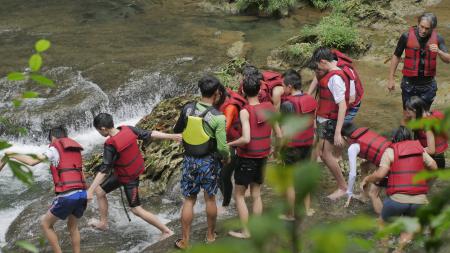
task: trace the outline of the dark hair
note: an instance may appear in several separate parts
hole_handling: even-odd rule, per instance
[[[424,112],[429,110],[426,108],[428,107],[424,100],[423,100],[417,96],[414,96],[410,98],[405,102],[405,109],[407,109],[415,112],[416,114],[416,119],[418,119],[422,118]]]
[[[227,96],[229,96],[228,92],[226,90],[225,86],[221,84],[220,85],[218,89],[220,94],[220,98],[219,99],[214,105],[215,108],[218,109],[220,108],[223,103],[224,103]]]
[[[261,79],[258,78],[254,76],[247,76],[249,77],[245,77],[243,81],[243,90],[246,95],[246,96],[253,97],[257,96],[259,92],[261,83]]]
[[[198,82],[198,86],[200,90],[202,96],[207,98],[212,97],[217,90],[218,90],[221,85],[220,81],[215,77],[207,74],[208,75],[203,76]]]
[[[410,130],[404,126],[401,126],[399,127],[393,131],[392,138],[392,142],[395,143],[413,139],[412,134]]]
[[[437,17],[432,13],[426,12],[422,14],[418,17],[418,23],[419,23],[424,19],[429,21],[431,26],[431,29],[435,29],[437,26]]]
[[[252,76],[257,75],[255,76],[261,75],[260,71],[255,66],[248,64],[242,68],[242,74],[244,78],[250,76]]]
[[[59,126],[54,127],[49,130],[48,139],[50,142],[52,139],[52,137],[54,137],[58,139],[62,138],[66,138],[68,136],[67,134],[67,130],[63,125],[59,125]]]
[[[290,85],[294,87],[294,89],[299,90],[301,90],[302,86],[301,81],[301,77],[299,73],[293,69],[288,69],[283,75],[283,79],[284,77],[283,83],[286,85]]]
[[[311,59],[311,62],[319,63],[321,60],[325,60],[331,62],[335,60],[335,56],[329,48],[324,47],[320,47],[315,50]]]
[[[347,122],[349,123],[344,123],[342,128],[341,133],[343,136],[348,137],[355,131],[359,128],[353,123],[351,122]]]
[[[94,119],[93,124],[96,129],[99,129],[103,127],[107,129],[110,129],[114,127],[113,116],[107,113],[101,113],[94,117]]]

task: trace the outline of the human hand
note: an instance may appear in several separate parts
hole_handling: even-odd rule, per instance
[[[368,182],[367,181],[367,177],[366,177],[361,181],[360,186],[361,193],[362,191],[363,193],[367,191],[365,189],[366,187]]]
[[[439,48],[437,44],[431,44],[429,47],[430,51],[436,53],[438,52]]]
[[[344,206],[346,208],[348,208],[352,198],[352,195],[349,195],[347,200]]]
[[[180,143],[182,142],[182,134],[173,134],[172,140]]]
[[[338,147],[343,147],[345,144],[344,140],[341,134],[340,133],[336,133],[338,134],[335,134],[334,139],[334,145]]]
[[[353,104],[355,102],[356,98],[356,96],[350,96],[349,100],[349,104]]]
[[[391,80],[392,79],[388,80],[388,82],[387,87],[389,92],[391,92],[395,90],[395,81],[393,79]]]

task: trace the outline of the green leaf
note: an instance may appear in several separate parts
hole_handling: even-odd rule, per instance
[[[7,142],[8,141],[0,140],[0,150],[1,150],[11,147],[12,145]]]
[[[36,82],[40,85],[52,88],[56,87],[55,86],[53,80],[47,78],[47,77],[37,74],[31,74],[30,77],[32,80]]]
[[[22,103],[23,102],[19,99],[13,99],[12,102],[15,108],[16,107],[20,107]]]
[[[35,45],[35,48],[37,52],[43,52],[49,49],[51,45],[50,41],[44,39],[40,39],[42,40],[37,41]]]
[[[34,72],[39,71],[42,65],[42,57],[38,54],[34,54],[30,57],[29,62],[29,66],[31,70],[32,71]]]
[[[446,181],[450,180],[450,170],[439,170],[435,171],[423,171],[419,173],[413,178],[413,182],[415,183],[424,180],[431,179],[436,177],[442,180],[446,180]]]
[[[27,91],[22,94],[22,98],[27,99],[31,98],[35,98],[39,96],[39,93],[37,92],[31,91]]]
[[[7,75],[8,80],[13,81],[21,81],[25,79],[25,75],[23,73],[17,72],[12,72]]]
[[[16,177],[22,182],[28,185],[29,186],[32,184],[33,180],[33,175],[31,171],[28,167],[23,164],[16,161],[10,160],[9,159],[8,164],[12,171],[15,177]],[[25,168],[26,170],[23,169]]]
[[[16,246],[17,246],[29,252],[36,253],[40,252],[39,251],[36,246],[27,241],[21,240],[16,242]]]

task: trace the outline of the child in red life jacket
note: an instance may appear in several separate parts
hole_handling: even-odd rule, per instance
[[[253,199],[253,215],[261,215],[263,207],[260,192],[263,181],[264,169],[266,162],[271,150],[271,140],[272,128],[268,121],[266,112],[275,112],[275,108],[271,103],[267,102],[260,103],[258,99],[258,93],[261,85],[260,79],[250,76],[243,79],[243,91],[247,97],[248,103],[240,112],[240,119],[242,126],[242,136],[238,139],[227,144],[237,147],[238,165],[235,170],[234,178],[235,180],[235,200],[238,214],[243,225],[243,228],[241,232],[230,231],[229,234],[234,237],[241,238],[249,238],[250,234],[247,228],[248,218],[248,210],[245,201],[245,191],[250,186],[251,195]],[[281,137],[281,131],[277,125],[274,127],[277,137]]]
[[[237,139],[241,136],[241,124],[239,118],[239,111],[247,104],[247,100],[243,96],[227,87],[225,91],[224,86],[221,86],[223,90],[222,92],[226,94],[224,102],[220,106],[219,110],[224,114],[226,122],[226,129],[227,143]],[[219,186],[223,196],[222,206],[228,206],[231,200],[232,195],[233,185],[231,178],[234,171],[234,169],[237,165],[236,152],[235,148],[230,147],[230,163],[224,165],[220,173],[220,180]]]
[[[346,123],[343,127],[342,133],[346,138],[347,142],[350,144],[348,150],[348,155],[350,171],[349,173],[347,193],[348,197],[345,207],[349,206],[352,197],[358,198],[361,196],[353,196],[353,187],[355,182],[357,169],[356,158],[359,157],[366,160],[360,164],[361,170],[361,174],[363,178],[372,170],[374,170],[379,167],[382,155],[386,149],[390,147],[392,143],[386,138],[368,128],[362,127],[357,127],[352,123]],[[364,192],[365,195],[368,194],[372,202],[374,209],[377,214],[381,214],[382,206],[382,202],[379,196],[382,187],[386,188],[387,180],[383,180],[375,184],[371,184],[370,187],[369,192]]]
[[[426,181],[414,181],[414,177],[426,168],[433,170],[437,169],[436,163],[424,149],[418,141],[412,140],[412,133],[405,127],[402,126],[395,130],[392,139],[392,146],[386,150],[382,156],[379,169],[370,175],[364,178],[361,184],[361,189],[368,183],[374,183],[384,179],[387,175],[388,181],[386,192],[388,196],[384,201],[381,216],[383,222],[389,222],[392,217],[405,216],[414,216],[418,208],[428,203],[427,195],[428,191],[428,185]],[[413,233],[405,233],[401,233],[398,252],[400,252],[407,243],[411,241],[413,237]]]
[[[283,75],[284,79],[283,84],[285,100],[281,105],[280,112],[288,114],[295,114],[301,116],[310,118],[310,123],[307,129],[300,131],[289,139],[290,140],[282,151],[283,162],[287,165],[291,165],[303,161],[309,160],[311,157],[311,152],[314,139],[314,114],[318,104],[316,100],[311,96],[302,92],[301,88],[301,76],[293,69],[286,71]],[[290,209],[286,217],[289,220],[294,219],[295,191],[293,185],[287,189],[287,198],[290,205]],[[308,194],[304,201],[305,208],[307,216],[312,216],[315,211],[310,206],[310,195]]]
[[[346,144],[341,134],[342,128],[347,111],[348,98],[349,92],[349,80],[345,73],[337,66],[332,51],[326,48],[317,48],[314,53],[311,62],[321,71],[326,73],[319,81],[319,104],[316,113],[316,132],[319,139],[318,145],[320,149],[318,152],[322,160],[326,165],[334,177],[337,182],[337,189],[327,197],[333,200],[346,195],[347,185],[341,171],[336,154],[340,154],[340,149]]]
[[[282,86],[282,74],[272,71],[265,71],[261,72],[254,66],[250,65],[246,65],[243,69],[242,74],[245,79],[250,76],[254,76],[254,78],[260,79],[261,84],[259,93],[258,94],[258,99],[260,103],[265,102],[269,102],[273,104],[277,111],[279,111],[283,94],[284,94],[284,90]],[[239,93],[243,96],[243,87],[242,82],[239,88]]]
[[[51,173],[52,173],[56,196],[51,207],[43,217],[41,221],[41,225],[45,235],[51,245],[53,252],[59,253],[62,252],[58,242],[58,239],[54,229],[54,225],[59,219],[63,220],[68,219],[67,226],[71,238],[73,253],[80,253],[80,236],[77,223],[79,218],[81,218],[86,208],[87,202],[85,178],[82,169],[82,158],[81,153],[82,147],[75,141],[67,137],[67,131],[62,125],[51,129],[49,133],[49,138],[50,144],[48,149],[42,154],[37,155],[37,157],[33,157],[26,155],[12,153],[8,153],[10,158],[24,163],[28,165],[33,166],[49,159]]]
[[[147,131],[135,127],[129,126],[114,127],[113,119],[111,115],[106,113],[100,113],[94,119],[94,126],[101,135],[109,138],[105,141],[103,157],[103,161],[95,178],[92,184],[88,190],[88,199],[92,200],[94,192],[96,193],[100,215],[100,222],[90,221],[90,225],[97,229],[102,230],[108,229],[108,203],[106,194],[120,187],[124,187],[126,197],[131,208],[132,213],[159,229],[162,233],[161,239],[167,238],[174,233],[158,219],[158,217],[144,209],[141,205],[138,192],[139,180],[139,176],[144,172],[145,168],[144,160],[137,143],[138,139],[146,141],[150,141],[150,139],[166,139],[180,141],[182,136],[175,134],[168,134],[157,131]],[[114,172],[107,176],[110,170]]]
[[[436,162],[439,168],[445,168],[445,153],[448,148],[448,136],[444,133],[439,133],[429,130],[422,129],[414,132],[415,138],[420,141],[420,142],[427,152]],[[412,120],[424,118],[432,118],[443,119],[444,115],[441,111],[435,110],[431,111],[427,110],[428,106],[425,101],[415,95],[405,102],[405,114],[407,120]]]

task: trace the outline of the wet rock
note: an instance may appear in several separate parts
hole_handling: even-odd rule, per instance
[[[237,7],[235,3],[231,3],[231,1],[219,0],[214,0],[212,1],[203,1],[199,3],[198,2],[198,6],[204,10],[206,12],[214,14],[222,14],[235,15],[239,13],[239,9]]]
[[[246,56],[247,54],[250,50],[250,43],[246,43],[242,41],[236,41],[238,42],[234,42],[231,47],[227,50],[227,56],[231,58],[247,57]]]

